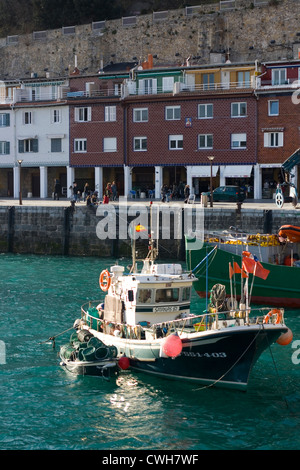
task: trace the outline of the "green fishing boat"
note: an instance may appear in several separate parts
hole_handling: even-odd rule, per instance
[[[290,242],[289,238],[284,239],[277,235],[250,235],[229,231],[220,233],[214,233],[206,234],[202,239],[186,237],[186,260],[188,268],[194,273],[198,280],[193,285],[199,296],[204,298],[214,285],[218,283],[225,285],[229,307],[233,297],[236,301],[240,301],[241,293],[241,288],[245,282],[243,275],[243,261],[245,257],[255,260],[259,269],[255,272],[247,272],[251,303],[263,305],[267,304],[280,307],[300,308],[300,263],[299,259],[300,249],[300,242]],[[259,277],[260,265],[263,269],[264,277]],[[284,232],[280,229],[279,233]]]

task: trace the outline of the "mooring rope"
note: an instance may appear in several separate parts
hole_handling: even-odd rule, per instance
[[[258,332],[250,343],[245,350],[241,355],[229,369],[220,377],[211,384],[204,386],[200,388],[194,389],[194,391],[197,391],[209,388],[216,385],[216,383],[217,383],[223,379],[235,366],[245,354],[256,339],[260,333],[263,328],[263,325],[262,327]]]
[[[48,338],[48,339],[42,342],[37,343],[39,344],[43,344],[48,342],[51,341],[53,342],[53,348],[55,348],[55,338],[56,338],[61,335],[69,331],[74,328],[73,326],[56,335]]]

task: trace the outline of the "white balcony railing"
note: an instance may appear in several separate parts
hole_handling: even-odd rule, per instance
[[[174,94],[185,92],[205,92],[222,90],[245,89],[253,89],[253,81],[249,81],[239,82],[234,82],[224,83],[226,82],[207,84],[187,84],[180,82],[175,83],[173,91]]]
[[[287,79],[283,81],[265,80],[262,79],[258,77],[257,79],[257,83],[256,87],[260,89],[279,88],[296,88],[300,86],[300,80],[298,79]]]
[[[165,94],[169,94],[176,95],[180,93],[198,93],[223,92],[237,90],[242,90],[288,88],[300,88],[300,81],[295,79],[286,80],[284,83],[276,83],[269,81],[265,81],[261,82],[261,79],[253,76],[250,81],[238,82],[225,82],[206,84],[192,84],[179,81],[174,84],[172,89],[158,86],[149,86],[146,90],[142,84],[131,80],[125,80],[120,87],[96,90],[96,89],[71,91],[68,86],[58,86],[56,90],[47,89],[43,90],[41,86],[39,90],[29,88],[15,89],[13,97],[0,99],[1,104],[7,103],[49,101],[66,100],[70,101],[82,99],[96,98],[119,98],[123,99],[130,96],[139,96]]]

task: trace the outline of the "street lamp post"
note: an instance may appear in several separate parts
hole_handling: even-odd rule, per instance
[[[210,162],[210,170],[211,168],[210,175],[210,207],[213,207],[213,194],[212,177],[212,164],[215,157],[213,156],[208,156],[208,158]]]
[[[21,165],[23,161],[24,160],[20,159],[16,162],[18,162],[20,171],[19,172],[19,205],[22,205],[22,193],[21,176]]]

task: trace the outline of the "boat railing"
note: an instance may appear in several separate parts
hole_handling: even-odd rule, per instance
[[[81,307],[81,316],[87,326],[105,334],[109,334],[128,339],[158,339],[173,333],[180,335],[187,333],[197,333],[203,331],[223,329],[229,328],[233,326],[261,324],[284,324],[284,309],[271,309],[268,307],[262,307],[251,309],[211,312],[206,312],[199,315],[189,314],[183,317],[159,323],[151,324],[147,321],[134,325],[130,325],[126,323],[116,322],[97,316],[88,310],[101,302],[97,301],[95,302],[89,302]]]

